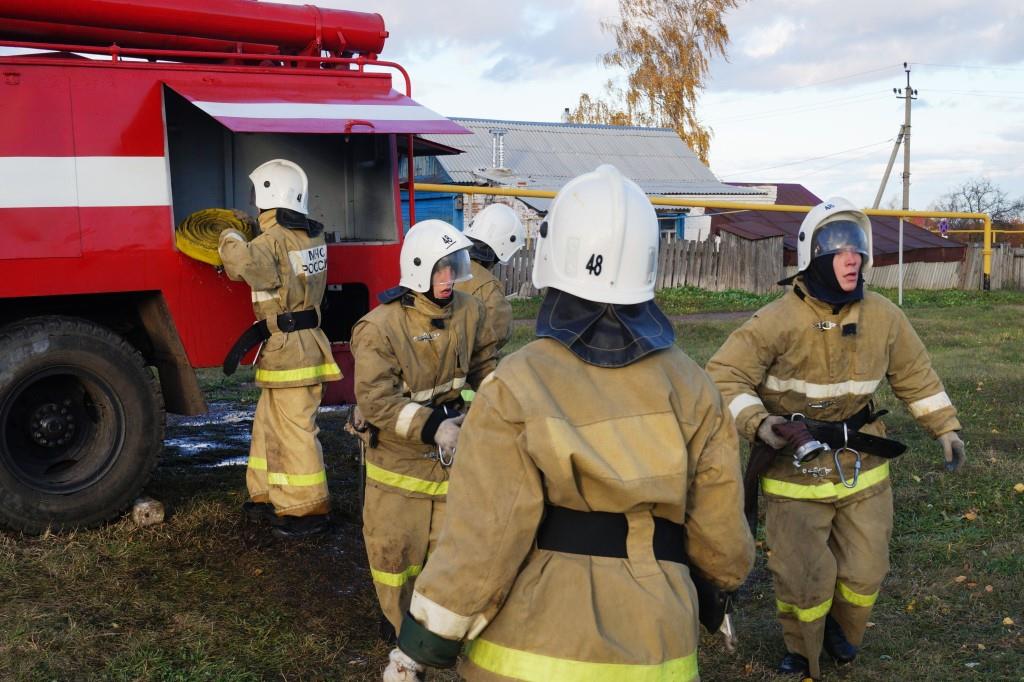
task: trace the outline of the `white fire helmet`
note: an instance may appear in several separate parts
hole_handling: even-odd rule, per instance
[[[480,241],[486,244],[493,250],[499,261],[505,263],[525,244],[525,230],[519,218],[513,209],[505,204],[496,203],[488,206],[475,216],[471,224],[464,232],[466,236]]]
[[[611,165],[604,164],[591,172],[578,176],[563,186],[554,199],[546,219],[541,225],[532,276],[536,288],[553,287],[587,300],[617,304],[635,304],[653,299],[659,246],[659,230],[655,210],[641,188]]]
[[[800,227],[797,240],[798,271],[804,271],[814,258],[847,250],[854,250],[863,256],[862,273],[872,265],[872,229],[869,217],[845,198],[833,197],[816,206],[807,214]]]
[[[302,168],[293,162],[283,159],[274,159],[259,166],[248,176],[254,185],[256,207],[262,211],[274,208],[283,208],[293,210],[308,215],[308,179]]]
[[[431,277],[437,265],[438,270],[451,266],[450,281],[454,283],[471,279],[469,249],[473,244],[464,234],[448,223],[440,220],[430,219],[419,222],[412,226],[406,235],[401,249],[400,260],[400,285],[417,292],[426,293],[431,289]]]

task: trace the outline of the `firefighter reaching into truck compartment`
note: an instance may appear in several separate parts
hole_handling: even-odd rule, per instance
[[[712,380],[674,344],[674,328],[653,301],[659,236],[655,211],[640,187],[606,164],[567,183],[558,194],[540,231],[532,281],[538,288],[548,287],[536,325],[539,338],[506,358],[478,392],[461,434],[445,523],[436,549],[421,574],[383,679],[388,682],[417,680],[424,668],[453,666],[468,638],[460,674],[470,680],[697,680],[698,613],[693,580],[701,573],[724,590],[737,590],[753,564],[753,542],[742,514],[738,443],[733,423]]]
[[[884,378],[923,428],[942,443],[948,472],[957,470],[965,459],[956,411],[931,365],[926,349],[901,310],[881,295],[864,291],[863,273],[871,264],[871,225],[868,217],[845,199],[833,198],[810,210],[798,233],[798,274],[780,283],[793,285],[781,298],[758,311],[726,340],[706,367],[723,394],[741,435],[754,442],[746,479],[748,520],[756,525],[757,485],[767,497],[766,527],[768,566],[774,577],[777,609],[787,651],[780,665],[780,672],[820,678],[819,658],[822,647],[840,664],[854,660],[888,566],[888,548],[893,522],[892,492],[889,477],[889,460],[905,451],[903,444],[884,438],[885,429],[870,399]]]
[[[316,418],[324,383],[340,379],[341,373],[333,358],[328,339],[320,328],[320,307],[326,287],[327,254],[322,225],[308,218],[308,180],[302,168],[290,161],[276,158],[261,165],[251,173],[261,233],[249,243],[234,229],[221,232],[218,249],[226,272],[232,280],[244,280],[252,289],[252,303],[257,322],[240,337],[224,362],[225,373],[232,373],[241,357],[255,345],[262,343],[256,362],[255,383],[262,388],[254,419],[246,479],[250,499],[243,507],[249,520],[270,522],[277,536],[292,538],[309,536],[327,530],[330,501]]]
[[[454,284],[470,277],[469,239],[449,224],[438,220],[425,220],[413,226],[406,236],[400,252],[400,284],[378,296],[382,304],[363,317],[353,328],[352,349],[355,362],[355,390],[359,412],[376,435],[365,450],[366,486],[363,513],[363,532],[372,577],[386,623],[382,621],[382,636],[389,638],[391,628],[397,629],[411,597],[412,587],[436,541],[443,517],[450,471],[464,413],[462,391],[477,388],[496,365],[496,345],[480,300],[454,289]]]
[[[496,279],[491,270],[498,262],[505,263],[525,244],[525,230],[514,210],[505,204],[495,203],[486,207],[476,216],[464,233],[473,243],[470,252],[472,278],[456,284],[456,290],[473,295],[484,303],[487,322],[498,342],[498,350],[511,338],[513,314],[511,306],[505,297],[503,284]]]

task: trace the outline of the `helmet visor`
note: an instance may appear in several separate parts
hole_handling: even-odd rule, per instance
[[[468,280],[472,277],[471,272],[470,257],[468,247],[446,255],[437,261],[433,267],[431,274],[431,286],[444,286]]]
[[[851,251],[859,253],[864,257],[868,257],[867,237],[858,222],[843,220],[829,223],[815,231],[811,243],[811,259],[840,252]]]

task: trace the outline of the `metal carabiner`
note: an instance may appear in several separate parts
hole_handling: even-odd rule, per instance
[[[856,487],[862,465],[861,454],[856,450],[848,446],[848,428],[846,422],[843,423],[844,443],[842,448],[837,448],[834,452],[834,462],[836,467],[836,471],[842,484],[849,489]],[[849,451],[855,455],[853,478],[851,483],[846,479],[840,460],[840,456],[843,451]]]
[[[438,455],[437,458],[442,467],[450,467],[454,460],[455,451],[453,450],[450,455],[446,456],[442,448],[438,445],[437,450]]]

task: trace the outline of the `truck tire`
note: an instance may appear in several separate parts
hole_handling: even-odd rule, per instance
[[[0,525],[29,533],[96,525],[118,514],[137,496],[152,475],[162,445],[164,422],[163,402],[156,378],[137,350],[109,329],[81,318],[47,316],[28,319],[0,328]]]

